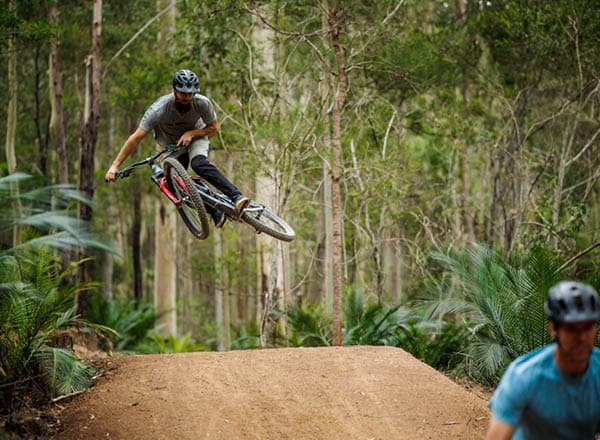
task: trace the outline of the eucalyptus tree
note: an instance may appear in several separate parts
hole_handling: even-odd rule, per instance
[[[549,240],[553,246],[572,246],[569,237],[581,227],[581,220],[594,192],[598,190],[598,175],[594,171],[598,166],[597,138],[600,126],[596,123],[598,94],[598,9],[595,2],[579,2],[559,1],[551,4],[543,2],[520,3],[516,2],[497,2],[482,12],[470,7],[467,23],[478,32],[481,52],[488,60],[487,65],[479,64],[479,82],[497,109],[496,139],[490,139],[491,193],[488,234],[491,241],[499,241],[507,251],[527,237],[536,236]]]
[[[9,90],[9,97],[7,117],[7,124],[5,146],[9,173],[15,173],[17,166],[15,148],[15,142],[17,122],[17,60],[16,37],[16,31],[15,26],[12,26],[8,38],[8,78],[7,82]],[[9,13],[16,17],[16,0],[10,0]],[[13,242],[18,242],[18,229],[13,230]],[[13,192],[16,196],[19,190],[16,181],[13,185]]]
[[[106,62],[102,65],[103,97],[101,103],[105,116],[105,129],[101,134],[102,148],[97,150],[97,160],[101,168],[106,168],[129,134],[134,131],[145,109],[157,97],[167,91],[172,73],[172,58],[169,53],[157,50],[157,37],[165,14],[174,11],[172,7],[158,9],[155,1],[140,0],[136,2],[112,3],[103,10],[105,17],[103,35]],[[127,184],[98,185],[98,197],[107,207],[106,211],[97,213],[95,224],[108,225],[109,231],[119,239],[124,259],[111,260],[110,254],[104,254],[103,277],[105,288],[112,286],[106,294],[131,296],[138,300],[151,298],[153,294],[155,257],[153,251],[154,223],[146,220],[155,217],[157,194],[149,190],[151,184],[147,176],[141,173],[128,179]],[[152,141],[142,143],[132,158],[136,158],[153,147]]]
[[[254,182],[251,192],[268,203],[285,217],[293,212],[294,195],[299,191],[295,180],[302,176],[309,147],[306,139],[313,127],[301,125],[307,118],[306,104],[298,104],[298,96],[307,93],[310,97],[312,85],[300,91],[294,85],[308,68],[302,65],[300,74],[285,67],[298,62],[292,47],[272,28],[289,19],[276,5],[268,5],[263,9],[246,8],[241,2],[216,2],[204,2],[188,9],[186,28],[190,35],[196,36],[195,44],[184,59],[196,64],[201,59],[200,73],[202,81],[216,106],[221,124],[221,131],[212,140],[213,148],[222,147],[228,154],[239,182]],[[257,280],[252,283],[234,281],[240,290],[240,296],[246,304],[246,319],[254,319],[253,315],[269,326],[274,317],[273,309],[290,295],[290,267],[295,263],[286,257],[297,245],[268,244],[267,240],[242,237],[241,242],[232,243],[237,249],[223,253],[224,258],[229,253],[256,254],[255,267],[248,272]],[[290,218],[296,229],[304,219]],[[202,31],[193,27],[200,19],[203,23]],[[243,260],[238,258],[237,265],[243,264]],[[235,269],[228,264],[230,274]]]
[[[100,114],[100,85],[101,43],[100,39],[102,26],[102,0],[94,0],[91,21],[91,27],[92,41],[90,54],[86,59],[86,69],[84,114],[81,141],[81,147],[78,166],[79,173],[78,180],[79,189],[93,199],[95,186],[94,172],[95,168],[95,149],[98,137]],[[82,291],[77,297],[77,311],[85,317],[89,311],[89,296]],[[80,203],[78,207],[79,217],[84,221],[90,223],[92,219],[92,210],[90,206]],[[78,282],[85,283],[90,282],[89,263],[85,263],[79,267],[78,276]],[[87,250],[82,249],[79,256],[83,258],[87,257]]]
[[[41,16],[27,13],[28,9],[33,6],[30,2],[18,2],[14,0],[9,0],[1,13],[3,37],[0,41],[1,47],[7,58],[7,81],[3,82],[5,85],[8,104],[6,110],[5,154],[8,173],[14,173],[18,170],[17,157],[17,150],[20,150],[21,142],[18,126],[32,128],[26,124],[30,119],[21,117],[19,113],[26,113],[29,109],[35,116],[33,120],[36,128],[34,132],[38,134],[30,138],[33,144],[38,146],[39,152],[34,163],[39,164],[41,170],[45,171],[46,158],[44,153],[46,144],[41,138],[40,125],[39,75],[40,71],[38,63],[41,43],[49,37],[48,27]],[[27,109],[18,93],[20,88],[22,95],[32,98],[23,87],[22,74],[30,68],[27,57],[19,57],[19,54],[32,49],[35,54],[35,66],[34,75],[28,75],[34,78],[33,87],[35,91],[35,99],[31,99],[34,107]],[[16,243],[20,240],[17,228],[13,232],[13,239]],[[16,197],[19,190],[18,183],[14,182],[13,190]],[[18,157],[20,162],[29,163],[24,157]],[[28,171],[27,167],[20,167]],[[19,199],[15,197],[17,205]]]
[[[9,101],[7,119],[7,124],[5,146],[9,173],[14,173],[16,169],[15,141],[17,120],[17,59],[16,36],[16,26],[13,25],[9,30],[8,43],[8,75]],[[12,14],[13,21],[16,21],[16,0],[11,0],[9,4],[9,14]]]
[[[48,7],[48,17],[49,23],[54,29],[55,34],[50,44],[49,77],[51,110],[49,126],[50,124],[50,134],[53,139],[57,157],[58,167],[58,182],[63,183],[68,183],[69,177],[69,167],[67,151],[65,143],[65,118],[63,104],[63,90],[60,65],[60,58],[58,48],[60,39],[59,22],[59,9],[57,3],[51,2]]]

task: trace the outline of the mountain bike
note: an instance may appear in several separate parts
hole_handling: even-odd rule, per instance
[[[253,201],[238,215],[234,203],[226,196],[212,190],[200,176],[190,176],[184,167],[173,155],[182,149],[178,146],[172,145],[140,161],[136,162],[117,172],[117,178],[126,178],[137,168],[148,164],[152,170],[153,174],[151,178],[161,191],[175,206],[184,223],[191,233],[199,239],[206,239],[209,235],[209,222],[206,210],[205,204],[223,212],[229,220],[243,222],[254,228],[257,233],[265,233],[277,239],[288,242],[294,240],[295,232],[286,222],[263,204]]]

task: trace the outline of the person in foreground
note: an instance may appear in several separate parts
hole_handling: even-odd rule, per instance
[[[106,182],[114,182],[120,166],[152,129],[157,144],[162,147],[175,144],[186,148],[177,158],[186,169],[190,161],[193,170],[232,200],[238,214],[249,204],[250,200],[234,185],[207,159],[209,147],[208,137],[216,133],[219,127],[215,111],[209,99],[199,93],[199,81],[197,75],[190,70],[184,69],[176,72],[173,78],[173,92],[159,98],[146,110],[137,129],[128,138],[105,175]],[[226,218],[222,212],[207,205],[206,210],[212,217],[217,228],[222,228]]]
[[[544,310],[549,320],[549,331],[555,342],[518,358],[511,363],[504,374],[489,404],[492,416],[485,440],[512,439],[553,439],[592,440],[600,430],[600,350],[594,346],[597,330],[597,322],[600,317],[600,301],[596,292],[591,286],[571,281],[563,281],[550,289]]]

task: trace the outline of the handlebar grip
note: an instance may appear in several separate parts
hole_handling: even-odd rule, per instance
[[[118,171],[115,175],[116,178],[123,178],[127,177],[131,174],[132,170],[121,170],[123,171]]]

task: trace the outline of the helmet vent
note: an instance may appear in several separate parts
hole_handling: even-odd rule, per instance
[[[584,309],[584,305],[582,297],[580,292],[576,292],[573,297],[573,301],[575,305],[575,306],[579,311],[583,311]]]
[[[561,298],[558,302],[560,308],[567,311],[568,307],[564,299]]]

